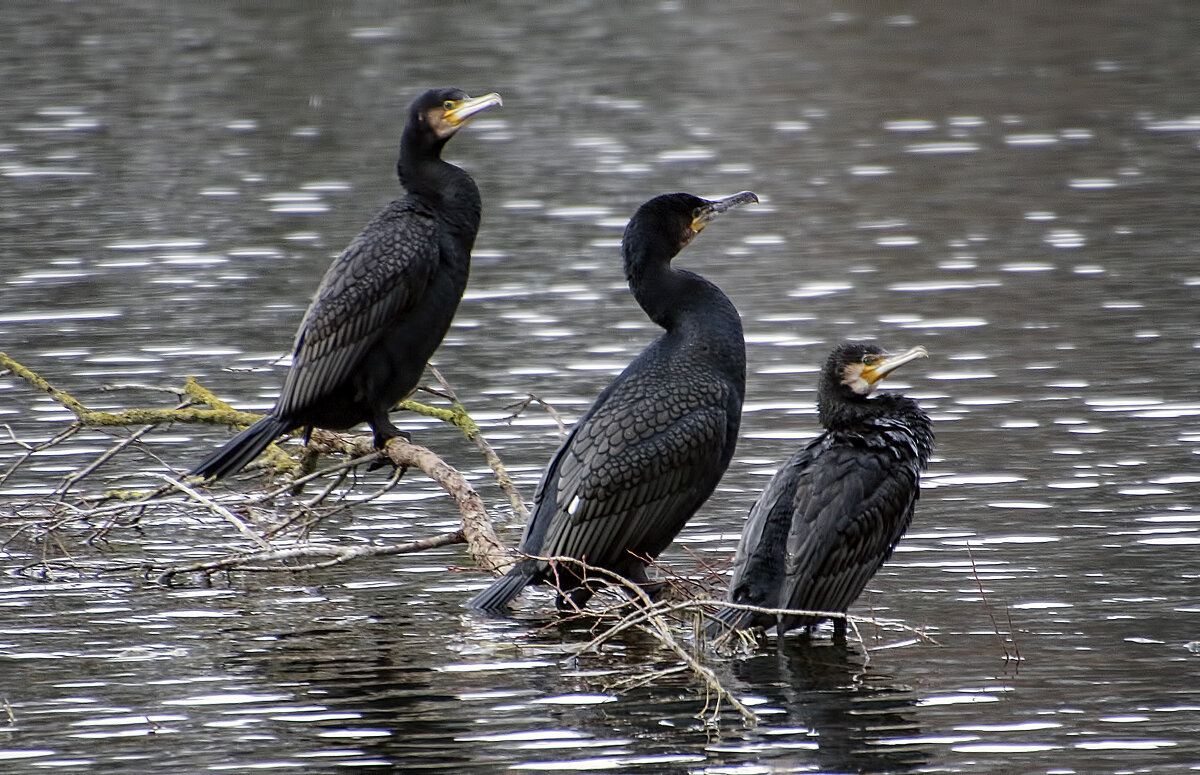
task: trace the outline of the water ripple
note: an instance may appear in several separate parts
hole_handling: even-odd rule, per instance
[[[917,143],[906,146],[905,152],[918,155],[951,155],[975,153],[981,150],[979,143],[963,141],[947,141],[943,142]]]

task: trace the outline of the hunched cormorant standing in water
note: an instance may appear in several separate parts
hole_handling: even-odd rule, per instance
[[[730,461],[736,444],[745,387],[745,350],[740,316],[719,287],[693,272],[674,268],[670,262],[711,220],[733,207],[758,200],[751,192],[712,201],[681,193],[657,196],[641,206],[628,224],[622,242],[625,274],[633,295],[650,319],[665,329],[596,399],[551,460],[536,494],[534,508],[519,549],[530,556],[575,558],[642,584],[647,581],[646,564],[662,552],[714,490]],[[529,584],[544,582],[559,587],[558,608],[581,607],[604,580],[563,562],[554,565],[527,557],[467,603],[472,609],[499,612]]]
[[[328,269],[297,332],[293,360],[277,402],[269,415],[241,433],[199,463],[188,475],[221,478],[242,469],[283,433],[303,426],[306,444],[313,427],[343,430],[365,421],[372,426],[376,446],[382,448],[392,436],[407,436],[390,422],[388,412],[415,389],[427,363],[448,330],[467,283],[471,253],[480,222],[481,203],[478,188],[467,172],[441,159],[442,147],[471,116],[502,102],[496,93],[473,99],[457,88],[430,89],[411,104],[402,137],[397,172],[406,194],[379,212]]]
[[[797,451],[775,474],[751,510],[737,547],[727,600],[762,607],[845,613],[889,556],[909,526],[919,494],[919,478],[932,452],[934,435],[931,421],[914,400],[892,392],[869,397],[879,381],[900,366],[928,354],[919,346],[892,357],[873,344],[844,343],[835,348],[826,361],[818,382],[818,416],[826,432]],[[709,627],[711,637],[730,629],[777,626],[779,636],[800,625],[811,632],[822,617],[780,616],[723,607]],[[833,617],[835,639],[845,638],[846,619]]]

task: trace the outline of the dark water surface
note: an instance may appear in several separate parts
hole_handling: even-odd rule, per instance
[[[537,411],[505,425],[506,405],[534,391],[572,419],[655,334],[624,288],[617,245],[626,219],[640,201],[672,189],[710,195],[753,189],[764,199],[708,229],[679,260],[722,285],[744,315],[750,370],[743,441],[721,488],[663,559],[679,570],[729,557],[744,515],[774,466],[815,431],[814,370],[835,341],[870,336],[895,349],[923,343],[933,355],[896,378],[937,420],[938,446],[912,531],[857,608],[926,630],[937,646],[895,629],[863,628],[868,646],[795,648],[715,662],[719,675],[762,714],[757,727],[702,722],[703,690],[683,674],[630,690],[618,683],[673,660],[636,635],[600,655],[566,659],[587,634],[545,625],[546,596],[526,595],[516,621],[483,621],[460,606],[484,582],[458,547],[291,577],[236,574],[210,588],[157,586],[130,573],[22,575],[16,569],[60,549],[7,543],[0,619],[0,771],[126,772],[619,770],[643,772],[1180,772],[1200,768],[1200,420],[1197,311],[1200,245],[1200,6],[1190,3],[600,3],[210,4],[7,2],[0,11],[0,347],[97,408],[171,404],[170,396],[109,385],[178,385],[189,374],[246,409],[269,407],[296,324],[327,262],[397,189],[392,173],[403,108],[427,85],[454,85],[506,99],[451,142],[448,155],[476,175],[486,204],[468,296],[436,360],[530,496],[557,439],[553,421]],[[413,475],[393,494],[340,515],[313,538],[350,543],[421,538],[455,525],[457,511],[432,483]],[[184,513],[84,551],[132,563],[204,560],[233,539],[220,519]],[[94,432],[25,465],[0,491],[4,539],[14,534],[14,511],[112,443]],[[67,412],[8,376],[0,380],[0,418],[22,442],[42,441],[67,426]],[[495,513],[506,513],[481,459],[452,429],[400,416],[404,425],[470,475]],[[228,432],[180,426],[152,433],[145,449],[178,469],[192,465]],[[132,452],[97,477],[161,469],[152,456]],[[3,444],[5,469],[21,449]]]

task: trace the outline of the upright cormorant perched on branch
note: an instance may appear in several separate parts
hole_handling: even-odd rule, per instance
[[[426,365],[448,330],[468,280],[471,253],[479,225],[482,204],[477,186],[466,172],[440,158],[443,146],[471,116],[502,102],[496,93],[472,99],[460,89],[444,88],[429,90],[412,103],[401,141],[397,172],[406,194],[378,213],[328,269],[297,332],[292,365],[271,414],[238,435],[194,467],[190,475],[219,478],[242,469],[284,432],[303,426],[306,442],[313,427],[344,430],[364,421],[370,424],[380,449],[391,437],[406,435],[390,422],[388,412],[415,389]]]
[[[674,268],[670,261],[712,220],[733,207],[758,200],[753,193],[745,192],[713,202],[687,194],[659,195],[641,206],[628,224],[622,242],[625,274],[635,299],[650,318],[665,329],[598,397],[554,456],[538,488],[535,504],[519,550],[533,557],[569,557],[618,574],[637,583],[647,582],[646,564],[662,552],[714,490],[730,461],[736,444],[745,387],[745,348],[740,318],[732,303],[717,286],[693,272]],[[582,606],[605,580],[569,563],[553,564],[526,557],[467,604],[474,609],[499,612],[529,584],[544,582],[559,587],[558,607]]]
[[[768,608],[845,613],[892,552],[910,524],[919,492],[919,479],[932,451],[934,436],[930,419],[912,399],[891,392],[869,397],[879,381],[900,366],[928,354],[919,346],[892,357],[873,344],[845,343],[835,348],[824,365],[818,383],[818,415],[826,432],[797,451],[775,474],[750,512],[736,552],[728,596],[730,602]],[[776,626],[780,636],[796,626],[805,626],[809,632],[824,617],[774,615],[723,607],[708,630],[712,636],[729,629]],[[836,638],[845,638],[846,619],[833,617]]]

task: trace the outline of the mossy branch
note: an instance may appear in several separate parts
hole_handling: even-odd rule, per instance
[[[498,455],[484,437],[480,429],[461,404],[455,398],[450,409],[437,408],[408,399],[399,403],[399,408],[438,419],[456,427],[479,448],[490,466],[500,488],[507,496],[515,514],[520,521],[527,521],[529,513],[515,485]]]
[[[156,408],[136,408],[113,412],[91,410],[68,392],[55,387],[39,374],[0,351],[0,367],[11,372],[35,388],[46,393],[76,416],[80,424],[86,427],[113,427],[175,423],[201,423],[246,428],[263,418],[264,414],[237,410],[191,377],[187,377],[181,393],[190,403],[212,407],[207,409],[190,406],[170,409]],[[480,448],[518,517],[527,518],[528,512],[502,462],[483,436],[479,427],[460,403],[455,400],[451,409],[435,407],[409,399],[402,402],[398,408],[437,419],[455,427]],[[277,471],[286,471],[294,466],[294,461],[272,445],[268,455],[269,461]]]
[[[0,366],[47,394],[75,414],[80,425],[89,427],[147,425],[181,422],[198,422],[246,427],[262,419],[262,414],[238,411],[189,376],[181,392],[186,400],[207,405],[209,409],[186,407],[170,409],[130,409],[118,412],[103,412],[91,410],[67,392],[56,388],[38,374],[5,354],[0,352]],[[497,574],[513,562],[512,556],[495,533],[483,502],[459,472],[430,450],[395,438],[384,452],[398,468],[417,467],[426,473],[456,500],[462,519],[462,527],[458,534],[479,567]],[[517,512],[523,516],[527,513],[501,461],[483,437],[479,427],[456,400],[451,409],[443,409],[408,400],[400,407],[454,425],[481,449]],[[377,453],[369,436],[350,436],[320,431],[313,436],[308,452],[340,452],[359,458]],[[294,470],[300,463],[272,444],[265,455],[267,464],[279,471]],[[198,496],[183,483],[175,483],[176,487]],[[221,512],[229,518],[227,509]]]
[[[40,375],[13,359],[4,352],[0,352],[0,367],[11,372],[35,388],[46,393],[76,416],[81,425],[92,427],[113,427],[135,425],[148,425],[181,422],[247,426],[261,419],[261,415],[234,409],[189,378],[183,392],[187,396],[201,399],[213,409],[199,409],[190,407],[170,409],[150,409],[138,408],[112,412],[91,410],[69,393],[55,387]]]

